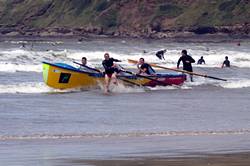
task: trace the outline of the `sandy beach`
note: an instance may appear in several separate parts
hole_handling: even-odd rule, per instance
[[[222,154],[204,154],[198,157],[184,157],[164,158],[166,157],[152,158],[148,157],[144,158],[135,158],[107,160],[74,160],[66,162],[67,163],[71,165],[83,165],[106,166],[249,166],[250,164],[250,152],[244,152],[244,153]]]

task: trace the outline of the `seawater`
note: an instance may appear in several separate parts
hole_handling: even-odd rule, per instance
[[[109,39],[93,39],[79,42],[75,39],[14,39],[4,39],[0,43],[0,163],[6,165],[54,165],[58,162],[67,159],[100,159],[152,156],[181,156],[208,153],[224,153],[249,151],[250,143],[250,114],[249,110],[250,88],[250,53],[249,41],[243,41],[240,46],[233,42],[172,42],[161,40]],[[104,95],[101,88],[83,91],[78,89],[70,90],[57,90],[50,88],[43,83],[42,72],[42,61],[67,63],[75,66],[74,61],[80,61],[82,56],[86,56],[90,65],[101,68],[101,63],[104,52],[109,52],[112,57],[122,60],[121,65],[129,70],[135,70],[135,66],[128,63],[127,59],[138,59],[143,56],[146,61],[169,67],[175,67],[182,49],[187,49],[189,54],[197,61],[201,55],[206,61],[206,65],[193,65],[195,72],[226,79],[226,82],[200,77],[194,77],[195,82],[186,81],[182,87],[154,87],[147,91],[137,87],[128,87],[121,85],[114,88],[111,95]],[[166,61],[161,61],[154,55],[156,51],[164,48],[168,49],[165,55]],[[225,56],[228,56],[232,64],[231,68],[220,68]],[[162,70],[158,72],[172,72]],[[26,47],[21,47],[24,42]]]

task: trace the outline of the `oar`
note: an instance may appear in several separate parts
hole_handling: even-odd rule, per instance
[[[133,82],[126,79],[122,79],[124,78],[118,76],[117,78],[123,81],[132,85],[139,86],[137,87],[144,88],[144,90],[150,90],[150,88],[149,88],[144,85]]]
[[[129,74],[134,75],[138,77],[145,78],[156,82],[162,85],[166,86],[167,84],[166,83],[153,78],[151,78],[151,77],[138,74],[134,73],[130,71],[125,70],[121,70],[121,71]]]
[[[87,69],[92,70],[96,72],[102,73],[101,72],[101,71],[97,69],[93,68],[83,65],[80,63],[73,61],[73,63],[77,64]]]
[[[216,77],[210,76],[203,74],[196,73],[183,70],[170,68],[162,66],[156,65],[157,64],[152,64],[150,63],[151,66],[163,69],[170,70],[174,71],[179,72],[185,73],[198,76],[209,78],[223,81],[227,81],[228,80],[224,79]],[[135,60],[128,59],[128,62],[131,63],[135,64],[138,62]]]
[[[119,79],[123,81],[131,84],[137,86],[141,87],[145,85],[138,84],[128,80],[124,79],[120,77],[116,77]],[[102,73],[100,70],[88,67],[81,64],[77,62],[73,61],[73,63],[77,64],[91,70],[95,71],[99,73]],[[122,68],[121,65],[120,67]]]

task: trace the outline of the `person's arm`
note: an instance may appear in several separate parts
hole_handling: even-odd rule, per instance
[[[197,64],[200,64],[200,58],[197,62]]]
[[[222,64],[221,68],[223,68],[225,63],[225,60]]]
[[[144,66],[144,65],[139,66],[139,63],[138,66],[137,66],[139,70],[137,73],[138,74],[145,73],[146,69]]]
[[[179,70],[179,66],[182,59],[182,57],[180,57],[177,63],[177,67]]]
[[[155,71],[152,67],[152,66],[149,65],[148,67],[150,74],[157,73]],[[150,71],[151,71],[151,72],[150,73]]]
[[[123,62],[120,60],[116,59],[112,58],[114,62]]]
[[[195,63],[195,61],[190,55],[190,59],[189,57],[190,60],[190,63]]]
[[[138,63],[136,64],[138,69],[140,70],[140,64]]]
[[[139,69],[137,73],[138,74],[140,74],[144,71],[140,68],[137,69]]]
[[[141,69],[142,74],[143,73],[146,73],[147,69],[148,68],[145,68]]]
[[[109,68],[105,62],[104,60],[102,63],[102,64],[105,70],[108,70]]]

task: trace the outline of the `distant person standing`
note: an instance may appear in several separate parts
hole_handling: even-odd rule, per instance
[[[225,67],[230,67],[230,61],[228,60],[228,56],[226,56],[224,62],[223,62],[221,67],[222,69],[225,65]]]
[[[166,51],[166,49],[162,50],[156,52],[156,55],[161,61],[162,59],[165,60],[164,55]]]
[[[187,55],[187,51],[186,50],[182,50],[181,54],[183,55],[179,58],[179,59],[177,63],[177,68],[179,69],[180,62],[182,61],[183,65],[183,70],[185,70],[189,72],[193,72],[192,65],[192,63],[195,63],[195,61],[191,56]],[[193,81],[193,76],[194,75],[190,74],[190,79],[192,83]]]
[[[205,59],[204,61],[203,56],[200,56],[202,57],[198,60],[197,64],[205,64]]]

